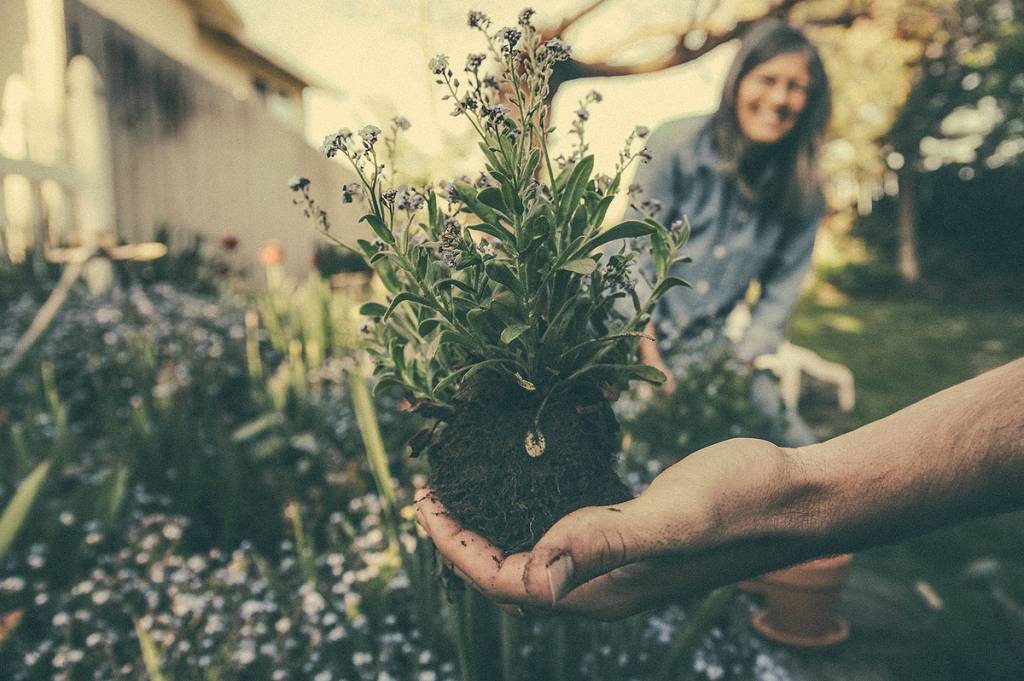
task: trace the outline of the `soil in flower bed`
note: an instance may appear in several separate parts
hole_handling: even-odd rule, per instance
[[[614,470],[620,443],[619,427],[608,401],[598,389],[580,383],[554,393],[544,408],[538,423],[544,439],[543,453],[531,457],[525,445],[540,407],[540,397],[514,384],[490,376],[476,383],[428,450],[433,490],[452,517],[464,527],[480,533],[506,553],[528,550],[560,517],[585,506],[617,504],[632,497]]]

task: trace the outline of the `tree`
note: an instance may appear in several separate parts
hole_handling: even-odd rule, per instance
[[[962,180],[972,180],[980,174],[1020,162],[1024,153],[1024,30],[1019,23],[1024,14],[1024,3],[1020,0],[964,0],[935,9],[931,25],[904,23],[904,37],[921,42],[921,55],[917,62],[912,87],[906,103],[885,139],[884,152],[891,168],[899,173],[900,187],[898,208],[899,270],[905,282],[912,283],[920,279],[920,260],[918,250],[918,192],[930,173],[950,165],[959,166]]]
[[[823,2],[819,0],[773,0],[753,2],[741,0],[697,0],[681,5],[683,11],[672,21],[636,25],[620,39],[585,57],[575,56],[557,65],[551,81],[551,96],[565,82],[581,78],[635,75],[654,72],[693,61],[719,46],[741,37],[754,25],[765,18],[772,17],[807,25],[851,25],[857,18],[868,15],[868,2]],[[543,31],[545,38],[564,38],[569,34],[587,31],[589,22],[602,10],[614,4],[611,0],[591,0]],[[638,59],[624,61],[618,58],[648,42],[650,49],[640,50],[645,55]]]

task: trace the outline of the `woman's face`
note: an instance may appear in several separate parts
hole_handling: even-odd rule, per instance
[[[811,81],[806,54],[797,52],[780,54],[756,66],[740,80],[737,95],[737,118],[743,134],[752,142],[767,144],[778,142],[794,127],[807,102],[807,91]]]

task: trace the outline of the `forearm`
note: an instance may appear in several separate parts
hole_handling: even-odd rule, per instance
[[[745,546],[771,547],[770,562],[779,565],[904,539],[947,524],[1024,507],[1024,358],[927,398],[888,417],[821,444],[781,452],[776,458],[767,457],[762,465],[742,471],[728,483],[738,490],[719,512],[717,530],[723,546],[741,550]]]
[[[1024,358],[934,395],[881,420],[827,442],[793,451],[794,464],[803,472],[815,497],[807,499],[815,525],[808,529],[819,538],[823,552],[845,551],[916,535],[947,524],[1024,507]]]

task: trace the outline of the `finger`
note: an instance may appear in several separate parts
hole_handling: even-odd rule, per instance
[[[414,505],[417,505],[422,501],[428,497],[433,495],[433,491],[432,487],[428,486],[424,486],[417,489],[414,495]]]
[[[594,578],[571,590],[552,606],[556,612],[606,621],[614,621],[687,596],[690,592],[684,576],[687,566],[683,560],[661,558],[642,561],[618,568]]]
[[[518,602],[526,600],[527,595],[523,587],[522,575],[529,553],[518,553],[507,556],[483,536],[462,526],[447,514],[437,497],[431,494],[423,494],[417,503],[417,514],[425,531],[433,540],[436,548],[446,561],[459,570],[460,576],[490,598],[504,602]]]
[[[524,570],[523,585],[532,600],[552,604],[571,590],[602,574],[646,557],[644,551],[649,543],[643,537],[647,525],[643,522],[642,506],[637,499],[612,506],[583,508],[557,522],[541,539],[531,552]]]

